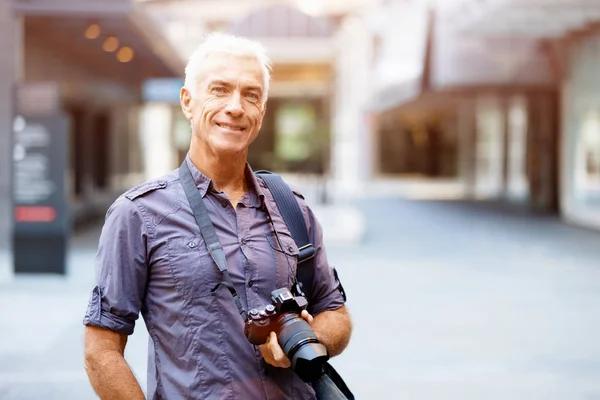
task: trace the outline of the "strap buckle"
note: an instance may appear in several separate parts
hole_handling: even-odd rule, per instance
[[[298,258],[298,262],[301,263],[309,260],[315,257],[316,251],[312,243],[309,243],[299,248]]]

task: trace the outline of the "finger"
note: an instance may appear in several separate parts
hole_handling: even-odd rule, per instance
[[[276,367],[279,367],[279,363],[275,360],[273,355],[270,343],[271,341],[271,335],[269,335],[265,343],[259,346],[259,349],[265,361],[269,364]]]
[[[265,361],[269,364],[276,367],[279,367],[279,363],[274,359],[270,342],[271,342],[271,335],[267,336],[267,341],[263,344],[259,346],[259,349]]]
[[[273,358],[270,348],[266,345],[261,345],[259,348],[262,356],[266,363],[275,367],[280,367],[279,363]]]
[[[271,332],[268,343],[270,350],[274,360],[277,364],[276,366],[283,368],[288,368],[291,364],[289,360],[283,351],[278,342],[276,334],[273,332]]]
[[[301,317],[309,323],[309,325],[312,324],[312,323],[314,319],[312,315],[307,312],[309,311],[303,310],[301,313]]]

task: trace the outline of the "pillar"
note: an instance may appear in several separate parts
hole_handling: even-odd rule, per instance
[[[145,179],[154,179],[166,174],[177,167],[176,157],[172,139],[172,108],[169,104],[155,103],[150,103],[142,107],[141,114],[140,133],[144,174]]]
[[[476,163],[477,151],[476,147],[477,141],[477,131],[475,102],[473,98],[465,97],[459,100],[457,121],[458,141],[459,150],[458,153],[458,170],[460,178],[463,183],[465,195],[469,198],[474,198],[476,193]]]
[[[369,77],[370,63],[372,58],[369,53],[371,44],[370,34],[363,21],[356,17],[349,17],[342,24],[337,37],[338,55],[336,62],[336,78],[332,136],[331,169],[335,196],[342,198],[359,194],[368,178],[369,147],[367,139],[371,134],[366,112],[371,88],[368,83],[373,81]]]

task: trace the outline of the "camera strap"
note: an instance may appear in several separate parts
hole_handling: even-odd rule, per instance
[[[279,175],[266,171],[259,171],[255,174],[262,179],[271,193],[282,217],[299,250],[298,256],[297,280],[301,285],[302,294],[307,297],[310,303],[312,296],[312,284],[314,277],[314,259],[316,251],[314,246],[309,239],[308,232],[301,209],[292,191]]]
[[[184,161],[178,171],[181,183],[206,246],[211,256],[224,277],[223,285],[227,287],[233,297],[239,313],[243,320],[247,321],[247,315],[240,298],[234,286],[230,275],[227,269],[225,254],[217,236],[216,230],[211,220],[207,209],[200,194],[185,160]]]

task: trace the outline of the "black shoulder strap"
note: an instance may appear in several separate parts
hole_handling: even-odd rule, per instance
[[[271,173],[267,171],[259,171],[255,173],[262,179],[273,196],[278,209],[299,249],[298,259],[297,280],[302,284],[302,290],[310,302],[311,298],[311,292],[314,275],[314,269],[313,260],[316,251],[308,236],[308,232],[302,212],[292,191],[279,175]]]
[[[314,258],[316,251],[308,236],[308,231],[300,208],[292,191],[279,175],[266,171],[257,171],[256,174],[262,179],[273,196],[277,206],[291,234],[300,250],[298,257],[297,279],[302,285],[302,289],[310,304],[312,285],[314,277]],[[331,386],[334,385],[339,393],[336,398],[345,398],[349,400],[354,400],[355,397],[339,374],[329,363],[325,363],[325,376],[317,382],[313,382],[313,387],[319,396],[322,392],[324,397],[331,397],[332,390]],[[346,295],[334,267],[334,273],[340,292],[346,301]]]
[[[179,169],[179,174],[180,180],[203,238],[209,252],[225,279],[222,284],[227,287],[233,297],[235,303],[242,318],[246,321],[246,312],[236,291],[226,265],[226,258],[222,247],[218,239],[215,227],[213,225],[205,205],[191,174],[185,160]]]

